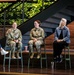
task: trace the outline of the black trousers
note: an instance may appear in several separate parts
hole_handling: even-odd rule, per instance
[[[60,42],[54,41],[53,44],[53,56],[56,57],[61,55],[62,51],[64,48],[64,47],[70,45],[64,41]]]

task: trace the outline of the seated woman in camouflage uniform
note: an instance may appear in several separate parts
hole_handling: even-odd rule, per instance
[[[7,41],[6,39],[7,44],[11,47],[12,54],[12,58],[16,59],[14,58],[16,58],[15,55],[15,50],[17,45],[17,58],[20,58],[19,53],[19,52],[22,48],[22,36],[21,32],[17,27],[17,23],[15,21],[12,25],[12,28],[8,29],[6,33]]]
[[[34,55],[33,48],[33,44],[35,46],[38,54],[37,57],[39,59],[41,54],[40,53],[40,46],[43,44],[43,40],[45,36],[44,31],[40,26],[41,22],[39,20],[35,20],[37,21],[34,21],[34,28],[31,30],[30,35],[29,47],[31,56],[29,57],[32,59]]]

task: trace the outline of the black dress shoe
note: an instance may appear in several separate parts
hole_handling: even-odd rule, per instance
[[[57,58],[57,62],[60,63],[62,62],[62,58],[58,57],[60,58]]]

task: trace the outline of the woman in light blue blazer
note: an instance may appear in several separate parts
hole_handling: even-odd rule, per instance
[[[54,60],[58,62],[61,62],[62,61],[62,57],[61,54],[64,47],[69,45],[70,41],[70,33],[69,29],[66,25],[67,20],[64,18],[62,18],[59,25],[56,29],[54,35],[53,49]]]

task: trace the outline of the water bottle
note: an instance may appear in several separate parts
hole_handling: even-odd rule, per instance
[[[51,62],[51,68],[54,69],[54,62]]]

